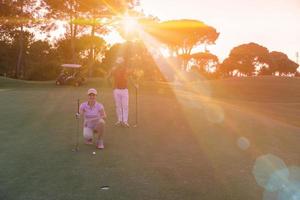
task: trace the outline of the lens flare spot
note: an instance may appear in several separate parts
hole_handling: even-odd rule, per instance
[[[219,106],[215,104],[207,104],[205,108],[204,107],[204,112],[207,120],[213,123],[215,123],[219,124],[223,122],[224,120],[224,113],[223,109]]]
[[[282,188],[288,181],[289,171],[284,161],[279,158],[278,157],[271,154],[266,154],[268,155],[264,155],[257,158],[252,172],[255,177],[257,184],[264,188],[269,192],[273,192]]]
[[[275,199],[280,200],[299,200],[300,198],[300,168],[295,166],[293,166],[288,168],[289,175],[285,182],[276,180],[272,180],[272,176],[270,182],[278,181],[280,185],[281,186],[278,185],[279,190],[270,191],[266,190],[264,193],[263,199],[266,200],[271,200]],[[276,176],[276,172],[273,176],[273,178],[282,176],[283,175],[278,175],[278,171]],[[282,174],[286,173],[283,170]]]
[[[238,147],[242,149],[243,150],[247,150],[249,148],[250,144],[249,140],[248,139],[244,137],[240,137],[237,141],[237,143]]]
[[[263,196],[263,200],[275,200],[273,199],[280,200],[299,200],[300,198],[300,181],[298,182],[290,182],[286,185],[281,190],[272,192],[266,191],[265,191]]]

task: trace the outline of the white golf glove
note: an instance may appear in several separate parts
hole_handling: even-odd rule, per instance
[[[105,120],[104,119],[100,119],[99,122],[100,123],[105,124]]]
[[[76,113],[76,115],[75,113],[76,119],[80,119],[80,113]]]

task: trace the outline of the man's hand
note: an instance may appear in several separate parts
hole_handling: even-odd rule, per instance
[[[76,119],[80,119],[80,113],[76,113],[75,115]]]

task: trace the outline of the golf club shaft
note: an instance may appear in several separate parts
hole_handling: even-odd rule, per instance
[[[136,112],[136,121],[135,125],[137,126],[138,122],[138,89],[136,86],[135,91],[136,95],[135,93],[136,99],[136,110],[135,108]]]
[[[78,150],[79,140],[79,118],[77,119],[77,123],[76,138],[76,148],[75,146],[76,150]],[[80,100],[78,98],[77,100],[77,113],[79,113],[79,104]]]

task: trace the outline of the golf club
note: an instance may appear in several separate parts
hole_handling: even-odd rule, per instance
[[[135,122],[134,127],[137,127],[138,125],[138,89],[139,88],[135,87]]]
[[[71,151],[75,152],[79,151],[79,120],[80,122],[79,118],[76,118],[77,122],[76,137],[76,143],[75,148]],[[81,100],[77,99],[77,113],[79,113],[79,101]]]

